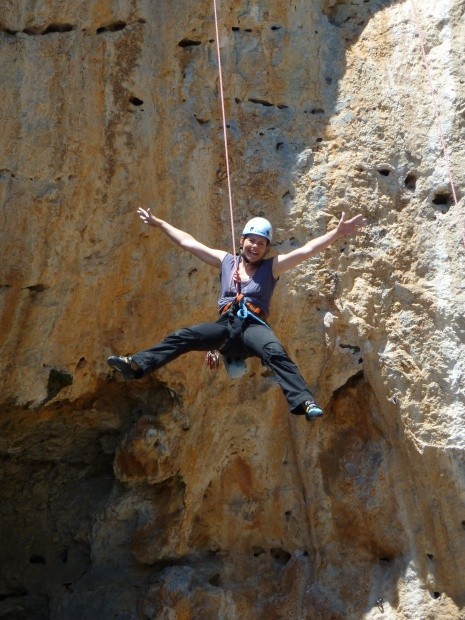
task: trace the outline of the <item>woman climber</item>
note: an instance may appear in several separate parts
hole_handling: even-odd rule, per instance
[[[322,409],[316,404],[313,396],[295,364],[290,358],[266,321],[273,292],[279,276],[326,248],[342,236],[351,235],[367,223],[361,214],[347,220],[344,212],[335,229],[286,254],[265,258],[272,239],[272,226],[265,218],[255,217],[246,224],[240,239],[240,251],[237,257],[224,251],[207,247],[193,237],[152,214],[150,210],[139,208],[137,213],[145,224],[159,229],[173,242],[211,266],[219,269],[221,276],[221,290],[218,303],[220,316],[215,323],[204,323],[187,328],[179,329],[151,348],[134,354],[128,357],[110,356],[107,361],[110,366],[118,371],[127,379],[138,379],[149,373],[158,369],[179,356],[190,351],[206,351],[219,350],[227,359],[257,356],[273,373],[286,398],[291,414],[305,415],[309,422],[323,415]]]

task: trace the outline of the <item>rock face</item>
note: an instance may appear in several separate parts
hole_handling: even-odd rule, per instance
[[[2,123],[0,158],[1,242],[1,400],[0,617],[45,619],[220,618],[234,619],[465,618],[465,388],[465,245],[463,204],[453,201],[427,74],[422,64],[415,12],[416,5],[459,199],[463,185],[465,1],[323,0],[292,2],[234,0],[219,5],[236,233],[250,216],[266,214],[275,226],[274,252],[285,252],[335,226],[342,211],[365,214],[370,224],[362,234],[339,242],[280,279],[270,320],[325,409],[325,418],[311,425],[289,414],[280,391],[257,359],[248,362],[248,375],[235,382],[204,367],[202,353],[192,353],[140,382],[126,383],[109,373],[105,360],[110,353],[126,354],[150,345],[175,328],[215,318],[217,274],[138,221],[136,207],[150,205],[161,216],[212,247],[231,248],[212,5],[208,2],[117,0],[75,2],[4,0],[0,8]]]

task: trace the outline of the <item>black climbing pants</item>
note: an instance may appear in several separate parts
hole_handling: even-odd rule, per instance
[[[305,413],[300,405],[307,400],[313,400],[313,396],[296,366],[270,328],[258,322],[250,316],[242,320],[231,312],[226,312],[215,323],[204,323],[178,330],[166,337],[163,341],[149,349],[135,353],[132,358],[145,374],[156,370],[183,354],[192,351],[201,351],[218,350],[229,357],[245,357],[257,356],[271,370],[287,401],[291,413],[298,414]]]

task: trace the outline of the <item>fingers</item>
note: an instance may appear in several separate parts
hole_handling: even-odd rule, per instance
[[[353,218],[355,226],[358,227],[362,227],[366,226],[367,222],[367,221],[361,214]]]
[[[146,224],[150,224],[151,217],[150,210],[149,208],[146,212],[144,209],[140,208],[136,211],[142,221]]]
[[[362,227],[366,225],[367,224],[367,220],[365,219],[363,215],[359,214],[358,215],[345,222],[351,224],[356,227]]]

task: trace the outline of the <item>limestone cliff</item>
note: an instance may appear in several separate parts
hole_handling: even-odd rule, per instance
[[[140,382],[124,383],[107,370],[106,356],[147,347],[177,327],[215,318],[217,274],[142,225],[134,211],[148,205],[163,217],[212,247],[231,248],[212,6],[209,1],[125,0],[42,1],[6,0],[0,3],[1,105],[0,193],[2,265],[0,269],[1,399],[0,618],[67,619],[221,618],[230,619],[465,618],[465,432],[464,428],[465,248],[460,236],[465,210],[453,201],[410,0],[296,0],[292,2],[236,0],[219,3],[236,234],[251,215],[266,215],[275,225],[273,252],[285,252],[335,226],[342,211],[365,214],[370,224],[362,234],[338,243],[280,279],[270,320],[325,409],[325,418],[311,425],[289,414],[279,389],[257,360],[249,361],[247,375],[237,383],[204,367],[202,353],[192,353]],[[460,200],[464,183],[462,144],[465,130],[464,0],[416,0]]]

